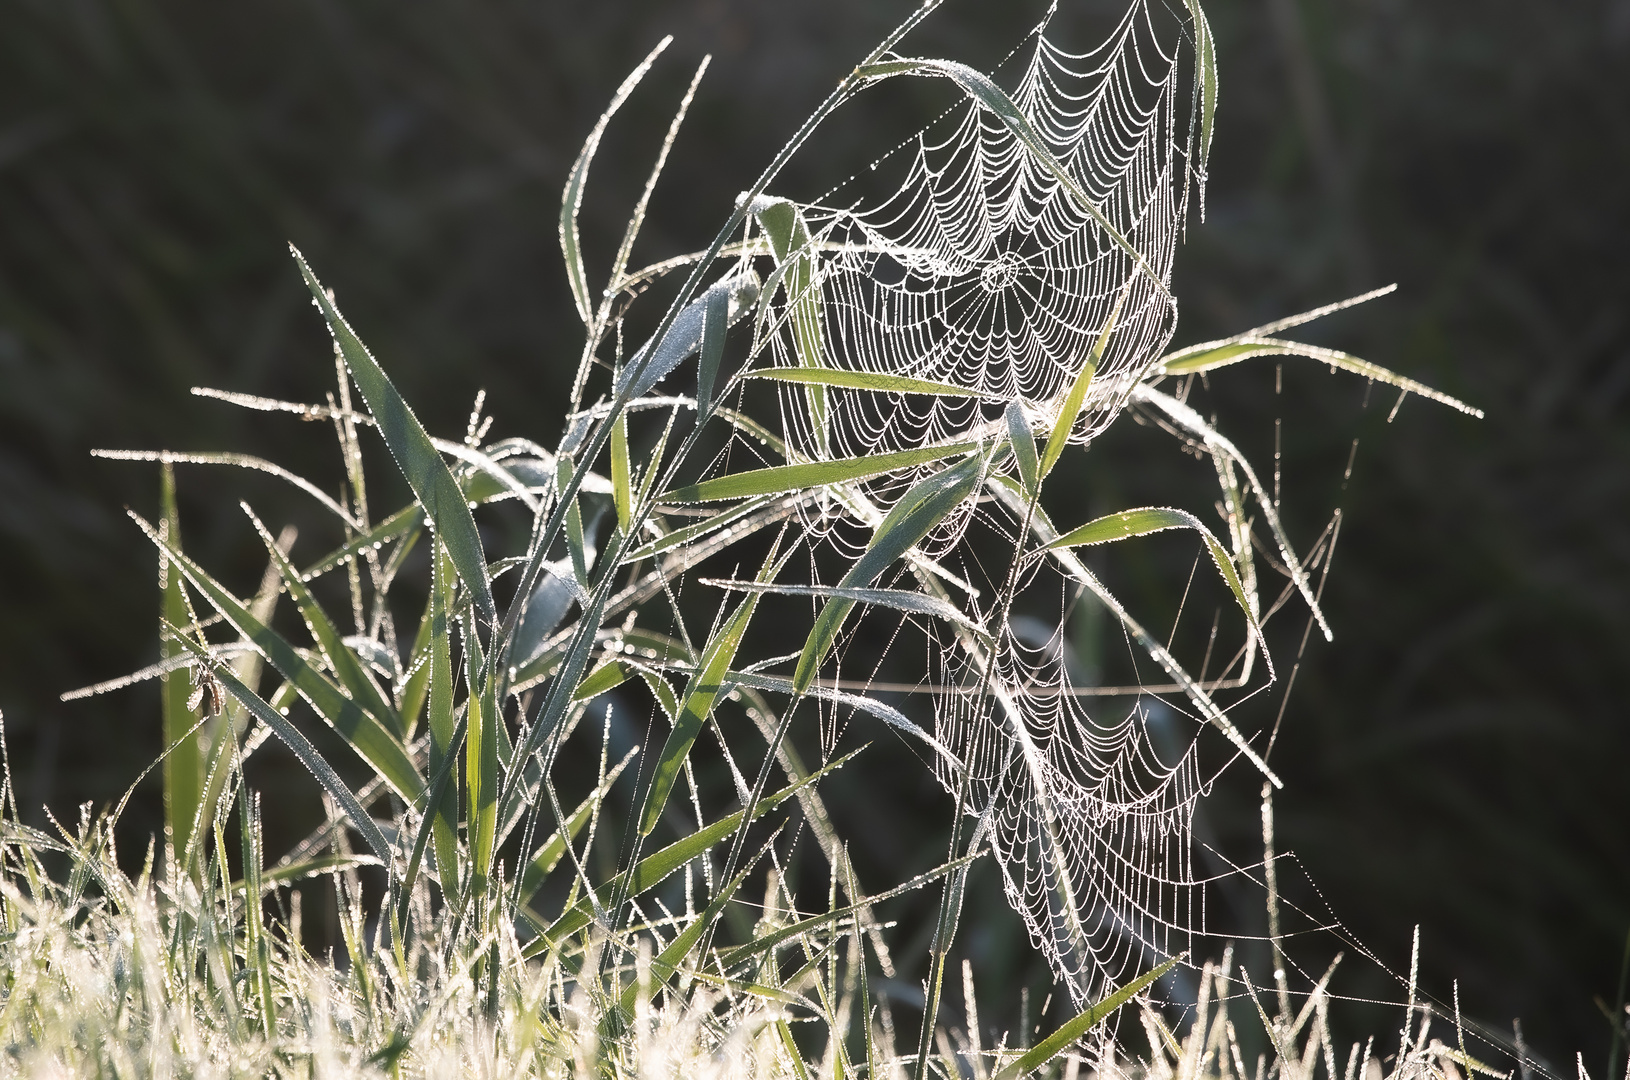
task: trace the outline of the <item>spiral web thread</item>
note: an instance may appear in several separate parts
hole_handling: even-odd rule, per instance
[[[1109,425],[1170,339],[1177,315],[1167,287],[1186,208],[1193,120],[1179,117],[1179,30],[1163,43],[1148,2],[1135,0],[1101,47],[1080,55],[1059,49],[1039,25],[1011,98],[1056,157],[1160,279],[1156,282],[999,119],[967,98],[910,142],[904,180],[893,194],[869,204],[804,206],[822,324],[820,365],[927,380],[975,392],[964,398],[828,388],[818,410],[807,387],[781,384],[781,413],[790,451],[807,459],[856,457],[947,442],[996,439],[1006,404],[1018,400],[1042,440],[1124,290],[1121,310],[1070,441],[1084,444]],[[1021,640],[1010,624],[993,628],[993,645],[924,621],[937,686],[935,736],[957,761],[939,761],[937,777],[954,794],[966,779],[964,811],[975,814],[998,859],[1008,899],[1079,1004],[1105,984],[1184,948],[1205,928],[1205,884],[1191,864],[1193,809],[1206,787],[1198,761],[1198,722],[1186,738],[1169,725],[1189,722],[1167,706],[1158,724],[1145,699],[1117,719],[1090,716],[1063,660],[1063,626],[1082,584],[1054,562],[1038,560],[1016,582],[1018,598],[1059,604],[1051,641]],[[849,497],[804,504],[805,541],[853,558],[865,541],[851,523],[874,527],[892,499],[940,462],[849,486]],[[970,498],[919,545],[924,558],[967,564],[965,534],[975,521],[1017,551],[1023,506]],[[771,367],[801,366],[793,309],[799,298],[782,294],[759,341]]]

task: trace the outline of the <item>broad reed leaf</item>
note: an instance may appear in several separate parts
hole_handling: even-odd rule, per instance
[[[1017,401],[1007,404],[1004,417],[1008,428],[1010,444],[1026,495],[1034,499],[1038,491],[1041,473],[1037,455],[1034,435],[1022,406]]]
[[[724,347],[730,322],[728,297],[709,293],[704,320],[702,338],[699,357],[697,403],[699,417],[705,417],[711,412],[713,405],[713,395],[722,361]]]
[[[465,495],[415,414],[339,312],[297,249],[291,248],[309,288],[330,329],[351,374],[368,405],[379,432],[434,528],[440,535],[481,616],[490,623],[494,616],[494,605],[482,545]]]
[[[677,314],[667,332],[660,340],[654,338],[643,345],[625,365],[615,384],[615,393],[626,400],[646,395],[660,381],[701,348],[709,310],[721,302],[727,306],[727,322],[733,322],[752,309],[759,299],[760,282],[750,269],[722,279],[688,304]]]

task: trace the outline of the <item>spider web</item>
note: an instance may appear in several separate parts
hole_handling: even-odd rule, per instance
[[[1194,169],[1194,118],[1180,107],[1179,74],[1183,29],[1160,31],[1149,2],[1134,0],[1101,47],[1079,55],[1060,48],[1045,36],[1052,14],[1029,36],[1011,100],[1078,188],[1073,192],[1002,119],[969,97],[904,145],[903,179],[891,194],[836,206],[832,194],[800,209],[808,226],[809,293],[766,295],[766,321],[754,345],[775,369],[810,365],[808,338],[799,343],[796,307],[815,297],[820,314],[819,365],[838,370],[924,380],[961,392],[959,396],[826,387],[818,408],[807,386],[781,383],[778,392],[789,459],[848,458],[1005,436],[1004,410],[1015,401],[1042,440],[1106,326],[1111,333],[1069,440],[1084,445],[1109,425],[1170,340],[1177,317],[1168,282]],[[1006,501],[990,482],[927,536],[898,586],[966,597],[974,620],[992,623],[988,638],[924,621],[936,694],[934,736],[945,752],[935,773],[995,852],[1008,899],[1079,1005],[1100,986],[1186,946],[1205,929],[1206,881],[1193,869],[1193,815],[1206,786],[1198,750],[1203,721],[1160,706],[1189,730],[1157,732],[1146,698],[1116,717],[1094,716],[1074,689],[1062,646],[1067,606],[1089,589],[1131,628],[1130,618],[1077,560],[1034,560],[1012,581],[992,580],[998,594],[1059,605],[1050,640],[1019,634],[1001,602],[978,612],[977,592],[945,565],[980,560],[967,552],[971,524],[1013,553],[1034,546],[1022,498]],[[820,545],[852,560],[895,499],[943,460],[848,485],[840,496],[800,504],[813,578]]]

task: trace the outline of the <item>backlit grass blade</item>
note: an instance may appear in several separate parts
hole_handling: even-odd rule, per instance
[[[699,358],[697,404],[699,417],[705,417],[711,412],[713,405],[713,395],[722,361],[724,346],[729,326],[729,297],[709,293],[705,316]]]
[[[297,249],[291,248],[301,272],[375,421],[376,427],[427,516],[442,539],[481,616],[490,623],[494,616],[494,605],[480,538],[464,493],[417,417],[340,313]]]
[[[984,627],[944,599],[913,590],[846,587],[842,586],[800,586],[702,578],[699,583],[731,590],[766,594],[839,598],[944,620],[989,640],[991,635]]]
[[[1057,158],[1028,119],[1013,102],[988,76],[962,63],[940,59],[907,58],[861,65],[855,72],[857,77],[870,80],[906,75],[947,78],[955,83],[976,102],[1006,126],[1037,162],[1053,176],[1075,201],[1135,263],[1149,278],[1163,297],[1170,299],[1171,295],[1164,281],[1143,255],[1114,225]]]
[[[495,850],[497,819],[499,745],[499,716],[491,675],[484,667],[472,619],[464,623],[463,645],[468,693],[465,707],[468,720],[465,747],[466,829],[470,863],[470,896],[480,897],[486,892]]]
[[[1380,366],[1338,350],[1268,337],[1247,337],[1204,343],[1173,353],[1161,361],[1161,370],[1170,375],[1182,375],[1209,371],[1248,359],[1263,356],[1301,356],[1389,385],[1440,403],[1477,418],[1484,418],[1483,410]]]
[[[401,719],[393,705],[385,698],[378,685],[362,666],[351,649],[344,644],[342,636],[301,579],[297,570],[279,548],[269,532],[247,504],[241,504],[263,541],[291,599],[295,602],[310,632],[342,685],[356,702],[400,739],[403,733]]]
[[[1199,533],[1220,576],[1230,589],[1247,620],[1255,641],[1261,644],[1271,667],[1253,605],[1246,592],[1232,557],[1207,527],[1193,514],[1179,509],[1166,507],[1146,507],[1107,515],[1074,529],[1039,549],[1036,554],[1059,548],[1090,546],[1173,529],[1188,528]]]
[[[429,662],[428,725],[430,734],[429,773],[441,776],[453,767],[458,751],[454,712],[454,687],[451,654],[453,571],[438,538],[433,545],[432,581],[429,622],[430,650]],[[424,813],[431,822],[438,874],[445,898],[459,896],[459,866],[457,836],[459,810],[456,784],[444,780],[433,793]]]
[[[790,316],[795,350],[800,366],[806,369],[824,367],[824,334],[821,291],[809,230],[800,208],[789,200],[760,195],[749,206],[770,242],[772,253],[781,271],[781,287]],[[828,403],[822,384],[812,383],[806,391],[811,420],[821,457],[829,456]]]
[[[688,547],[692,542],[729,525],[769,505],[774,500],[774,496],[763,496],[739,504],[695,523],[672,531],[624,556],[622,562],[626,564],[644,560],[677,547]]]
[[[1209,153],[1213,132],[1218,93],[1217,59],[1215,41],[1200,0],[1185,0],[1191,19],[1195,57],[1195,78],[1198,101],[1198,125],[1197,140],[1191,151],[1190,175],[1198,183],[1201,196],[1202,221],[1204,210],[1204,191]]]
[[[894,507],[876,529],[869,546],[840,581],[840,588],[867,588],[890,566],[908,551],[973,491],[985,466],[983,456],[975,454],[918,483]],[[820,666],[856,601],[840,596],[829,601],[820,612],[806,640],[792,681],[800,694],[812,685]]]
[[[569,285],[578,311],[585,325],[590,325],[594,318],[595,306],[589,286],[581,253],[578,220],[585,185],[589,169],[610,120],[647,73],[656,59],[672,41],[671,35],[664,38],[626,78],[618,88],[611,102],[595,125],[574,162],[562,195],[559,230]]]
[[[864,479],[968,453],[979,446],[973,441],[852,458],[777,466],[718,477],[698,484],[672,490],[659,497],[659,501],[669,503],[696,503],[778,494]]]
[[[610,879],[596,890],[602,906],[618,896],[632,898],[660,884],[675,872],[730,837],[742,825],[746,811],[742,810],[722,818],[646,857],[631,869]],[[527,947],[524,955],[531,957],[588,925],[593,920],[594,900],[584,896],[549,926],[540,939]],[[858,753],[858,749],[836,759],[821,769],[758,801],[752,814],[755,820],[794,797],[801,791],[847,763]]]
[[[1022,406],[1016,401],[1008,404],[1005,411],[1010,443],[1016,465],[1027,496],[1034,499],[1039,488],[1041,473],[1033,433]]]
[[[701,939],[704,933],[713,928],[741,885],[758,863],[758,858],[754,858],[732,879],[719,889],[709,903],[651,962],[650,970],[653,980],[664,982],[674,974],[680,964]],[[620,1006],[625,1012],[632,1013],[639,988],[637,982],[631,982],[625,989],[620,1000]]]
[[[424,522],[424,512],[418,504],[412,504],[393,514],[369,530],[336,549],[314,563],[300,574],[302,581],[309,582],[372,549],[377,549],[387,542],[403,536]]]
[[[1130,279],[1119,293],[1091,351],[1062,402],[1039,465],[1039,478],[1046,478],[1061,455],[1083,405],[1089,388],[1118,322],[1119,315],[1131,285]]]
[[[748,373],[746,377],[815,386],[848,388],[883,393],[904,393],[959,397],[981,397],[978,392],[946,383],[866,371],[852,371],[811,365],[797,368],[767,368]]]
[[[226,691],[243,704],[248,711],[268,727],[292,751],[302,764],[328,793],[377,857],[388,866],[391,860],[391,848],[383,834],[349,788],[320,754],[290,721],[241,682],[229,666],[215,661],[203,646],[183,636],[178,628],[172,627],[174,635],[201,663],[211,669]]]
[[[1093,1028],[1148,987],[1178,964],[1183,958],[1179,956],[1170,959],[1111,993],[1063,1025],[1055,1032],[996,1074],[993,1080],[1015,1080],[1047,1064]]]
[[[302,697],[362,755],[396,792],[405,798],[415,798],[423,789],[423,781],[402,745],[388,729],[349,698],[301,655],[285,638],[255,617],[253,613],[192,561],[163,539],[149,523],[132,512],[131,517],[223,616],[241,634],[297,689]]]
[[[563,831],[559,829],[544,841],[525,864],[517,893],[520,904],[526,904],[565,854],[566,844],[580,832],[590,819],[597,803],[602,800],[637,752],[637,748],[632,750],[615,766],[609,770],[601,783],[568,817]]]
[[[626,532],[632,517],[632,497],[627,439],[627,424],[626,413],[618,415],[613,424],[610,444],[611,460],[611,475],[615,508],[619,527]]]
[[[683,697],[683,704],[655,765],[649,789],[639,817],[641,835],[649,835],[656,826],[693,743],[712,711],[758,603],[757,594],[750,594],[707,643],[696,671],[692,674]],[[759,575],[759,582],[771,581],[780,564],[773,549]]]
[[[204,762],[198,733],[189,734],[198,721],[187,704],[190,691],[185,669],[175,669],[161,674],[162,720],[164,745],[172,747],[163,764],[165,818],[173,851],[178,857],[189,849],[193,825],[199,814],[204,782]],[[159,581],[161,592],[161,622],[170,626],[184,626],[191,622],[183,591],[183,577],[161,548],[159,556]],[[166,462],[161,471],[161,536],[179,547],[180,539],[173,467]],[[184,646],[160,630],[160,661],[169,661],[185,653]]]

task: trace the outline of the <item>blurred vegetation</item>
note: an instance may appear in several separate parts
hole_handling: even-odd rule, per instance
[[[1458,976],[1467,1012],[1497,1027],[1521,1015],[1529,1042],[1565,1068],[1575,1048],[1601,1062],[1610,1031],[1592,997],[1612,998],[1630,910],[1630,720],[1621,678],[1630,657],[1630,216],[1623,188],[1630,162],[1630,2],[1254,0],[1212,3],[1223,85],[1207,213],[1179,255],[1180,342],[1210,338],[1394,280],[1400,293],[1317,328],[1324,339],[1483,406],[1481,423],[1411,400],[1388,425],[1392,398],[1313,368],[1288,368],[1277,396],[1271,367],[1213,380],[1210,402],[1250,454],[1270,457],[1282,419],[1284,506],[1303,545],[1342,507],[1341,547],[1324,596],[1338,641],[1308,647],[1274,754],[1290,785],[1278,801],[1279,849],[1293,851],[1336,914],[1394,970],[1407,967],[1409,927],[1423,924],[1423,982],[1443,997]],[[694,60],[716,57],[658,194],[636,261],[700,247],[739,190],[826,90],[910,4],[831,0],[551,1],[0,0],[0,641],[0,700],[26,807],[112,799],[159,748],[157,687],[63,706],[58,693],[152,661],[156,560],[119,510],[157,504],[151,468],[89,458],[92,446],[250,450],[338,480],[338,462],[301,459],[327,440],[279,438],[293,420],[255,421],[186,393],[195,384],[312,401],[332,377],[327,336],[286,256],[286,240],[304,249],[432,430],[458,430],[481,386],[508,432],[553,431],[579,344],[555,235],[564,170],[621,76],[667,31],[676,47],[610,133],[583,218],[591,258],[612,246]],[[857,867],[891,878],[944,826],[944,801],[924,769],[849,775],[834,808],[852,826],[892,815],[900,829],[854,829]],[[246,489],[270,520],[303,520],[277,482],[182,468],[181,515],[190,550],[226,577],[255,578],[265,555],[233,505]],[[850,113],[785,178],[789,194],[815,196],[911,129],[882,106]],[[914,51],[991,62],[1015,42],[1037,11],[961,0],[931,22]],[[1082,474],[1084,513],[1191,483],[1131,432]],[[968,919],[964,948],[992,990],[1042,976],[991,880]],[[1250,778],[1219,790],[1205,810],[1223,847],[1249,862],[1258,822]],[[156,784],[126,820],[148,830],[160,821]]]

